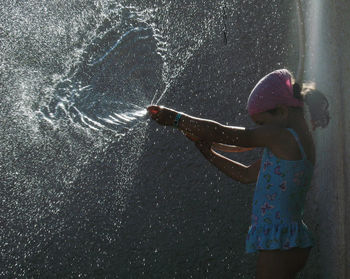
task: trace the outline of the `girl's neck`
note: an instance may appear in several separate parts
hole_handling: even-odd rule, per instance
[[[299,109],[293,109],[293,108],[289,110],[288,116],[287,123],[286,122],[288,128],[292,128],[296,130],[308,130],[308,126],[304,116],[304,114],[303,110]]]

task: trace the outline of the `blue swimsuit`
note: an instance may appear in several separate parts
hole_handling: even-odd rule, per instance
[[[313,166],[307,158],[298,136],[294,130],[288,129],[294,136],[300,148],[302,155],[302,160],[285,160],[277,158],[268,148],[264,149],[260,170],[256,186],[253,202],[252,218],[251,223],[246,240],[246,252],[249,253],[259,250],[275,250],[273,249],[286,250],[295,247],[300,247],[304,248],[313,246],[312,236],[307,227],[302,221],[304,205],[307,191],[310,184],[313,172]]]

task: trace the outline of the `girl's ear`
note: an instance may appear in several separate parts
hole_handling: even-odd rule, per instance
[[[279,105],[277,106],[278,110],[278,114],[283,118],[287,118],[288,116],[288,107],[284,105]]]

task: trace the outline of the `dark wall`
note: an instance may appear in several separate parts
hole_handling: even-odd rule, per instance
[[[245,255],[244,250],[245,235],[248,229],[254,185],[243,185],[223,175],[206,161],[189,141],[177,129],[161,127],[144,118],[140,129],[123,130],[124,135],[115,136],[114,132],[98,133],[70,119],[57,119],[47,122],[37,117],[39,107],[55,94],[54,74],[73,73],[78,67],[73,63],[67,68],[66,54],[87,44],[98,25],[96,16],[83,18],[83,12],[87,10],[100,15],[101,23],[107,30],[113,22],[102,22],[103,7],[90,1],[84,6],[72,2],[67,9],[48,6],[45,21],[39,22],[41,16],[35,16],[35,8],[7,6],[10,15],[4,26],[16,26],[16,9],[27,11],[32,33],[26,40],[8,31],[15,42],[32,47],[23,52],[6,49],[8,68],[1,69],[3,76],[2,99],[3,111],[1,140],[3,165],[2,196],[4,228],[1,250],[5,260],[0,272],[4,277],[73,278],[79,276],[87,278],[252,278],[255,272],[255,255]],[[136,6],[140,10],[152,9],[153,18],[149,20],[168,43],[164,56],[163,83],[159,88],[155,100],[166,90],[159,103],[196,116],[208,118],[230,125],[245,126],[252,125],[245,108],[249,92],[263,75],[277,68],[287,67],[294,71],[296,62],[288,63],[290,56],[295,62],[297,44],[288,36],[293,33],[290,23],[295,14],[293,1],[251,1],[123,1],[125,6]],[[49,22],[50,14],[72,22],[81,17],[80,25],[84,31],[77,40],[71,35],[74,25],[67,26],[58,37],[64,41],[50,41],[51,36],[40,38]],[[260,151],[256,150],[245,154],[230,156],[247,164],[259,158]],[[151,88],[155,86],[149,75],[142,75],[137,79]],[[24,103],[29,116],[12,113]],[[148,105],[154,92],[146,92],[144,98],[143,106]],[[22,88],[24,73],[34,78]],[[118,5],[111,4],[109,9],[119,9]],[[39,23],[42,29],[31,27]],[[114,88],[105,83],[106,90]],[[158,65],[149,64],[149,70]],[[65,24],[57,21],[54,26]],[[41,59],[34,59],[39,52]],[[106,73],[115,70],[112,66]]]

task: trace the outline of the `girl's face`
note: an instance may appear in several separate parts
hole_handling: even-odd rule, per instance
[[[252,120],[258,125],[271,125],[284,126],[285,122],[285,117],[282,116],[284,115],[278,112],[274,114],[269,112],[261,112],[263,113],[258,113],[251,116]]]

